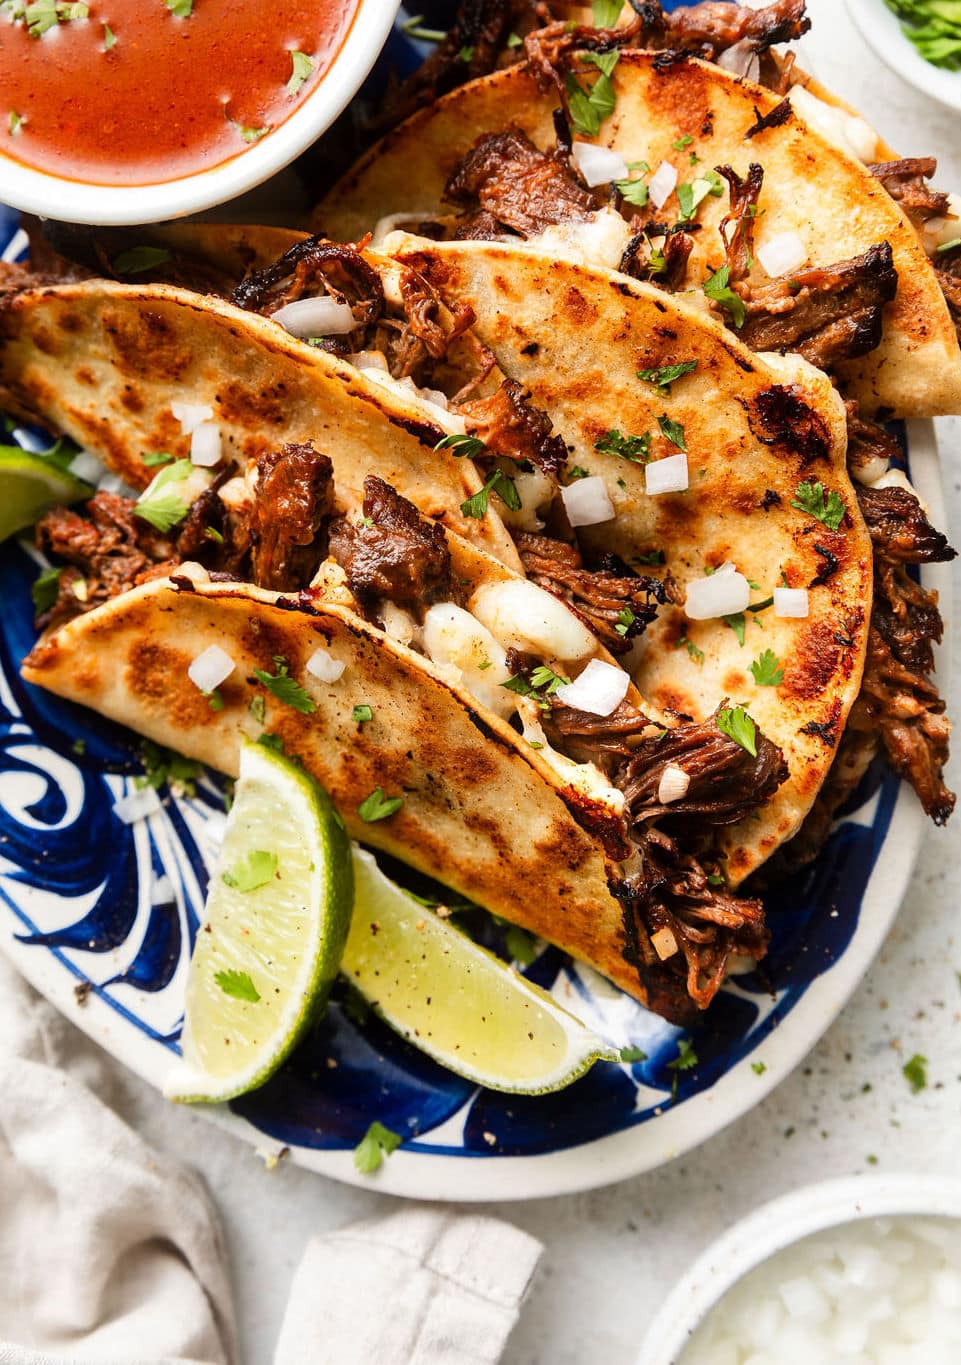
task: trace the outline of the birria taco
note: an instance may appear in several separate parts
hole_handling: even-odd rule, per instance
[[[955,411],[961,404],[961,349],[942,286],[903,203],[904,177],[889,167],[871,171],[816,130],[803,115],[804,93],[793,101],[691,55],[632,49],[646,21],[641,19],[615,30],[549,28],[527,39],[528,60],[462,86],[412,115],[364,157],[321,201],[314,222],[328,236],[350,239],[400,226],[426,235],[510,240],[517,246],[612,267],[712,309],[755,351],[799,352],[828,373],[867,411],[913,416]]]

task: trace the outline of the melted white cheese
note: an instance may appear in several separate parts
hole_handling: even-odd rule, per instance
[[[593,635],[564,603],[530,581],[518,579],[482,585],[473,595],[468,605],[470,611],[506,649],[511,647],[547,658],[572,661],[591,656],[596,652],[596,641]]]
[[[480,703],[506,720],[514,713],[517,696],[501,685],[510,678],[505,651],[491,633],[467,611],[452,603],[443,603],[430,607],[424,619],[421,637],[425,652],[432,662],[441,667],[449,679],[466,687]]]
[[[528,247],[574,263],[616,270],[632,237],[631,229],[622,215],[608,206],[595,213],[587,222],[573,222],[551,225],[540,234],[529,239],[527,243]]]
[[[789,97],[798,114],[818,133],[846,153],[865,163],[876,162],[878,153],[878,135],[865,120],[838,107],[830,105],[812,93],[802,85],[796,85],[789,91]]]

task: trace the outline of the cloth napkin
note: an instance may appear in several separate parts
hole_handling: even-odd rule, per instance
[[[193,1172],[152,1149],[110,1109],[111,1063],[29,987],[0,955],[0,1365],[235,1365],[239,1360],[224,1243],[217,1217],[201,1181]],[[273,1365],[492,1365],[499,1360],[543,1248],[533,1237],[497,1220],[407,1206],[395,1214],[312,1239],[295,1275]]]

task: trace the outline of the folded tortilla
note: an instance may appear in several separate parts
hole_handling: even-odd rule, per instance
[[[360,506],[364,476],[373,469],[418,507],[514,568],[520,567],[515,547],[493,507],[480,519],[463,515],[460,506],[483,486],[474,464],[435,447],[445,434],[418,403],[371,381],[359,369],[291,336],[279,324],[219,299],[164,285],[132,285],[93,280],[79,283],[9,290],[0,301],[0,408],[64,434],[98,455],[134,489],[148,485],[156,470],[143,464],[143,455],[160,451],[186,457],[190,445],[171,409],[172,401],[211,406],[225,455],[243,471],[279,445],[312,441],[333,459],[337,488],[347,507]]]
[[[870,412],[884,407],[902,416],[938,415],[961,408],[961,352],[945,300],[913,226],[883,188],[860,163],[809,127],[797,113],[756,130],[758,123],[778,109],[779,98],[768,90],[691,57],[668,64],[662,54],[623,50],[613,74],[616,109],[601,125],[596,141],[621,153],[626,162],[646,161],[654,169],[664,160],[678,168],[680,180],[691,179],[690,153],[706,168],[729,164],[743,176],[752,161],[762,164],[765,174],[757,241],[795,231],[808,249],[810,265],[823,267],[860,255],[882,242],[890,243],[899,280],[896,298],[886,307],[884,334],[880,348],[837,367],[851,393]],[[526,66],[517,65],[469,83],[421,110],[384,138],[318,205],[314,221],[329,237],[356,240],[386,215],[435,216],[447,212],[442,195],[452,171],[482,135],[517,127],[543,150],[555,145],[554,112],[557,94],[542,95]],[[697,286],[725,259],[718,228],[728,209],[728,194],[701,203],[687,279]],[[690,138],[680,153],[674,145]]]

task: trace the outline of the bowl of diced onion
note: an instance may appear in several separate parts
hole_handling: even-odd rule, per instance
[[[961,1360],[961,1181],[902,1174],[860,1176],[804,1187],[755,1211],[710,1246],[678,1283],[656,1315],[636,1365],[954,1365]]]

